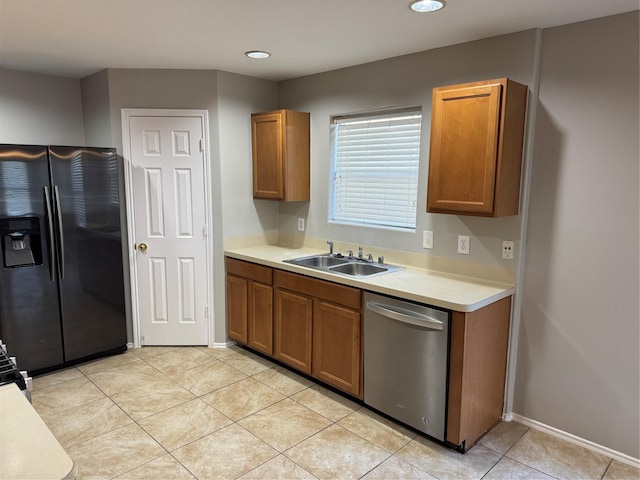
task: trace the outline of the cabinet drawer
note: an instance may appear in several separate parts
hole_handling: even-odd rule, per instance
[[[357,310],[361,309],[361,290],[356,288],[350,287],[329,282],[279,270],[275,270],[275,281],[276,287],[290,290],[316,298],[329,301],[333,303],[342,305]]]
[[[269,285],[273,285],[273,272],[272,268],[226,257],[226,270],[228,274],[233,274],[245,278]]]

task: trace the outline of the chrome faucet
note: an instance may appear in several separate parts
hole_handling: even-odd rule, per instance
[[[351,250],[347,250],[348,258],[353,258],[353,251]]]
[[[373,262],[373,256],[370,252],[368,255],[367,253],[367,259],[369,262]]]
[[[334,242],[330,240],[327,240],[327,244],[329,245],[329,255],[333,255]]]
[[[358,258],[361,259],[363,258],[363,248],[362,246],[358,246]]]

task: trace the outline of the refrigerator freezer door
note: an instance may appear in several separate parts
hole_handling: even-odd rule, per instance
[[[63,363],[62,338],[57,289],[57,283],[50,270],[52,264],[49,225],[46,213],[45,188],[49,188],[49,174],[46,147],[32,146],[0,145],[0,218],[6,219],[31,217],[36,219],[40,234],[30,236],[31,248],[40,251],[43,259],[38,264],[12,267],[0,266],[0,338],[7,346],[8,353],[17,358],[19,369],[31,371]]]
[[[60,291],[63,326],[65,361],[69,361],[125,346],[126,342],[123,265],[120,226],[120,208],[118,192],[118,160],[114,149],[106,149],[51,146],[49,150],[56,222],[56,235],[59,241],[59,252]]]

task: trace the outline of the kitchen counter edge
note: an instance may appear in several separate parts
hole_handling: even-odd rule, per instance
[[[283,261],[327,252],[311,248],[290,248],[269,245],[224,250],[225,256],[312,277],[377,293],[401,298],[460,312],[472,312],[514,294],[516,288],[512,285],[481,279],[427,270],[406,265],[401,265],[406,269],[369,278],[357,277],[352,278],[282,262]]]

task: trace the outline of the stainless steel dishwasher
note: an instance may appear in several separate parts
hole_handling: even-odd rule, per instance
[[[450,312],[435,309],[428,306],[404,301],[391,297],[365,292],[364,339],[364,400],[365,404],[439,440],[444,441],[446,421],[449,334]]]

